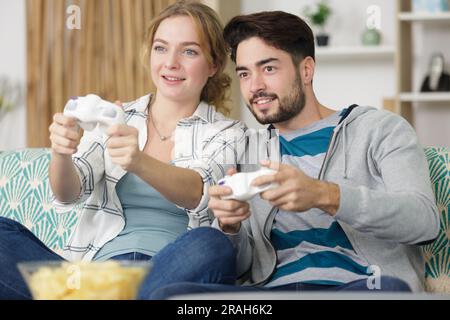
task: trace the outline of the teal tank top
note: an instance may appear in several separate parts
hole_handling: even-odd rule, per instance
[[[187,230],[188,220],[187,213],[163,197],[158,191],[134,174],[128,173],[116,184],[116,191],[122,206],[125,219],[125,226],[118,236],[107,243],[99,250],[94,258],[97,261],[103,261],[118,255],[133,252],[137,252],[152,256],[154,255],[165,246],[176,239],[179,235]]]

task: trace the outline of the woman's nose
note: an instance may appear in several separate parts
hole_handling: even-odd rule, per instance
[[[166,68],[169,69],[174,70],[172,69],[177,69],[179,66],[178,56],[176,52],[172,52],[167,55],[167,59],[165,65]]]

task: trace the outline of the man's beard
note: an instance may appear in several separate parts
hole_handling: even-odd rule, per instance
[[[297,72],[296,78],[293,84],[289,94],[280,100],[276,94],[272,93],[263,92],[261,91],[254,95],[250,101],[250,105],[246,104],[248,108],[260,124],[272,124],[277,123],[284,122],[293,118],[299,114],[303,109],[305,105],[306,101],[305,95],[302,89],[300,74]],[[263,97],[266,97],[274,99],[278,99],[279,103],[278,111],[272,115],[259,115],[254,111],[252,107],[254,99]]]

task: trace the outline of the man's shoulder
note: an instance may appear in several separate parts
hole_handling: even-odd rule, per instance
[[[348,124],[353,123],[368,130],[380,130],[387,126],[393,126],[404,125],[409,126],[409,124],[404,118],[397,114],[389,111],[372,107],[365,106],[361,106],[356,108],[349,117]]]

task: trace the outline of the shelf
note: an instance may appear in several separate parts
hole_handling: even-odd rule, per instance
[[[423,93],[419,93],[403,92],[405,93],[400,93],[399,97],[401,102],[449,102],[450,104],[450,92],[441,92]]]
[[[380,58],[393,58],[395,50],[393,46],[337,46],[335,47],[332,46],[328,47],[316,47],[316,58],[321,60],[336,59],[348,59],[361,58],[365,59]]]
[[[438,12],[434,13],[422,12],[401,12],[403,13],[399,13],[398,18],[399,16],[400,21],[409,21],[428,22],[432,23],[433,22],[449,22],[450,24],[450,12]]]

